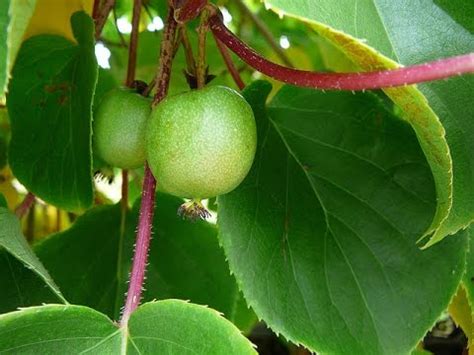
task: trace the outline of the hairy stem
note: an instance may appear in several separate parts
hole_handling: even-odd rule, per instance
[[[140,303],[143,287],[148,256],[154,210],[154,205],[156,182],[147,163],[145,165],[145,174],[143,183],[142,196],[135,248],[129,286],[125,303],[124,309],[120,323],[122,327],[126,326],[131,315]],[[173,10],[170,8],[166,22],[160,50],[160,60],[158,72],[156,79],[157,87],[157,92],[154,98],[154,104],[156,104],[165,98],[168,91],[173,55],[173,51],[174,39],[177,25],[174,19]]]
[[[448,78],[454,76],[474,72],[474,53],[444,59],[413,66],[389,70],[355,73],[321,73],[294,69],[282,66],[267,60],[234,35],[231,31],[226,28],[218,14],[214,14],[209,20],[211,29],[214,35],[251,67],[270,77],[283,82],[298,86],[322,89],[347,90],[362,90],[401,86]]]
[[[167,18],[161,44],[160,53],[160,63],[155,80],[157,88],[153,101],[153,105],[157,104],[166,97],[168,90],[173,58],[175,54],[174,47],[174,38],[176,33],[177,25],[176,21],[175,21],[172,9],[170,8]]]
[[[218,48],[228,70],[239,89],[242,90],[245,88],[245,84],[242,79],[239,72],[235,66],[230,55],[230,54],[225,46],[220,40],[215,37],[214,37]]]
[[[34,194],[30,192],[29,191],[21,203],[16,207],[15,212],[16,216],[20,219],[25,216],[28,211],[33,204],[36,198]]]
[[[246,16],[253,22],[255,26],[261,33],[264,38],[284,64],[289,67],[293,67],[292,63],[284,51],[279,45],[266,25],[261,19],[248,8],[242,0],[235,0],[242,13]]]

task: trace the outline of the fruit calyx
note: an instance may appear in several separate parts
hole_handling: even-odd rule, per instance
[[[186,202],[181,205],[178,209],[177,214],[184,219],[187,220],[195,221],[199,219],[205,220],[211,216],[210,212],[204,207],[200,199],[193,199]]]

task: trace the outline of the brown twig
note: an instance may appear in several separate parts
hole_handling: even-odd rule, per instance
[[[215,40],[218,48],[223,59],[229,72],[231,75],[234,81],[240,90],[243,90],[246,86],[242,79],[238,70],[235,66],[229,53],[226,46],[215,37],[214,38]]]
[[[176,32],[177,24],[173,16],[173,12],[170,8],[166,23],[166,27],[163,35],[160,52],[160,65],[155,80],[157,88],[153,101],[154,106],[158,104],[167,94],[168,90],[170,77],[171,73],[172,61],[175,54],[174,49],[174,39]]]
[[[244,4],[242,0],[236,0],[236,3],[240,9],[242,13],[248,17],[254,24],[259,31],[260,31],[264,38],[284,64],[289,67],[294,67],[291,61],[283,50],[276,41],[272,34],[265,23]]]
[[[97,5],[97,7],[93,10],[95,10],[95,16],[93,17],[95,24],[95,36],[96,40],[100,38],[102,31],[110,12],[114,6],[115,4],[115,0],[104,0],[104,1],[101,5]],[[96,0],[96,3],[99,1],[100,0]],[[96,5],[95,3],[94,6],[96,6]]]
[[[155,76],[144,91],[143,91],[142,95],[146,97],[150,94],[157,84],[157,76]],[[181,36],[178,32],[172,46],[173,48],[172,52],[173,52],[171,60],[173,60],[175,57],[177,53],[179,48],[179,44],[181,41]],[[175,28],[175,32],[177,32],[176,30]]]
[[[112,9],[113,19],[114,21],[114,25],[116,32],[118,35],[120,39],[122,46],[127,47],[127,44],[124,36],[122,32],[120,32],[120,31],[117,24],[117,19],[118,21],[115,5]]]
[[[132,23],[132,30],[130,38],[127,73],[125,84],[128,88],[131,86],[135,78],[136,63],[137,57],[138,36],[139,32],[139,25],[142,0],[134,0],[133,12]]]
[[[188,36],[187,29],[185,25],[181,26],[180,25],[181,41],[184,49],[187,68],[188,73],[193,74],[191,75],[196,75],[196,64],[194,58],[193,50]]]
[[[33,193],[29,192],[27,194],[21,203],[16,207],[15,212],[16,216],[20,219],[26,214],[34,202],[36,197]]]
[[[102,0],[95,0],[93,5],[92,18],[95,19],[98,17],[100,8],[101,8],[101,4]]]

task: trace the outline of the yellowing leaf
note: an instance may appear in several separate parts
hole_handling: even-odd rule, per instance
[[[93,0],[38,0],[35,10],[25,34],[25,39],[38,34],[54,34],[62,36],[76,42],[71,29],[70,22],[70,18],[73,13],[79,11],[84,11],[91,15],[93,4]]]
[[[0,193],[3,194],[8,204],[8,209],[13,210],[19,202],[19,197],[18,193],[12,184],[12,180],[13,176],[9,168],[5,168],[0,171]]]
[[[473,320],[471,307],[468,300],[466,292],[462,282],[456,294],[449,305],[448,310],[451,316],[454,320],[457,325],[461,328],[468,338],[469,355],[474,355],[473,338]]]

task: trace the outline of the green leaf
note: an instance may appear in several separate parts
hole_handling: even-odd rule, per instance
[[[462,282],[466,290],[467,295],[472,308],[474,311],[474,240],[473,225],[466,230],[469,236],[469,252],[467,256],[466,270],[464,274]]]
[[[19,49],[25,30],[32,15],[36,4],[36,0],[3,0],[0,5],[0,99],[4,95],[9,75]]]
[[[104,315],[87,307],[68,305],[46,305],[44,306],[27,308],[14,312],[0,315],[0,352],[7,353],[36,354],[77,354],[91,350],[96,354],[105,354],[120,353],[121,337],[117,327]]]
[[[47,270],[29,246],[21,231],[21,224],[17,217],[4,207],[0,207],[0,246],[6,249],[11,254],[39,276],[48,286],[63,302],[67,303],[58,287],[51,277]]]
[[[165,354],[256,354],[250,342],[240,333],[238,329],[212,309],[177,300],[169,300],[145,304],[138,308],[132,315],[126,330],[121,330],[104,315],[89,308],[78,306],[69,306],[49,305],[25,309],[0,316],[0,352],[31,354],[37,353],[54,354],[76,354],[80,353],[107,354]]]
[[[426,0],[400,3],[387,0],[374,0],[361,3],[356,0],[346,0],[344,5],[328,0],[313,2],[309,0],[267,0],[267,5],[275,7],[277,11],[309,21],[317,31],[342,49],[344,53],[364,70],[396,67],[396,62],[408,65],[474,51],[474,35],[471,30],[474,7],[463,0],[450,1],[448,7],[443,0],[445,10],[433,1]],[[466,76],[443,81],[411,87],[384,90],[388,96],[403,109],[406,118],[414,128],[434,175],[438,201],[438,209],[429,231],[435,231],[426,246],[432,245],[446,236],[466,227],[474,218],[474,186],[472,176],[474,165],[474,156],[465,152],[474,150],[474,140],[467,132],[473,132],[474,103],[472,97],[474,77]]]
[[[9,160],[13,173],[26,188],[44,200],[65,210],[81,210],[92,204],[91,150],[91,110],[92,98],[97,78],[97,66],[94,55],[93,36],[93,21],[83,12],[77,12],[70,19],[78,43],[78,46],[59,36],[43,35],[32,37],[22,45],[14,68],[9,90],[8,105],[12,128],[12,135],[9,153]]]
[[[8,204],[6,199],[3,193],[0,193],[0,207],[7,208],[8,208]]]
[[[255,90],[252,85],[244,95],[253,104],[258,122],[259,146],[255,163],[248,177],[240,187],[218,199],[220,237],[230,264],[248,303],[270,327],[295,343],[300,343],[317,352],[341,354],[384,353],[404,354],[410,352],[447,306],[456,289],[463,272],[467,242],[465,236],[451,238],[425,251],[420,251],[415,242],[430,223],[436,207],[434,185],[429,167],[410,126],[390,113],[373,94],[336,92],[324,93],[318,91],[285,86],[276,96],[269,106],[270,122],[266,119],[263,109],[266,92]]]
[[[131,340],[128,347],[130,351],[136,350],[145,354],[234,354],[238,355],[249,354],[257,354],[250,342],[242,335],[238,329],[212,309],[178,300],[164,300],[166,301],[153,302],[142,305],[132,315],[129,322],[129,336]]]
[[[0,3],[0,97],[3,96],[8,76],[8,69],[7,71],[8,63],[8,27],[10,20],[9,14],[9,10],[10,0],[5,0]]]
[[[218,244],[216,227],[205,222],[189,223],[180,219],[175,212],[183,201],[164,195],[158,195],[154,224],[154,237],[151,244],[144,299],[148,300],[172,298],[179,298],[206,305],[218,310],[244,330],[248,330],[255,323],[256,319],[252,311],[247,308],[237,287],[235,280],[230,274],[224,255]],[[35,251],[63,292],[69,302],[91,307],[117,319],[124,301],[132,256],[139,206],[139,201],[131,214],[127,216],[127,232],[122,242],[120,234],[120,209],[119,205],[97,207],[89,211],[77,220],[68,230],[54,235],[35,246]],[[50,295],[36,278],[25,274],[22,268],[8,260],[0,259],[0,288],[7,290],[0,295],[2,311],[12,310],[20,306],[38,305],[52,300]]]

